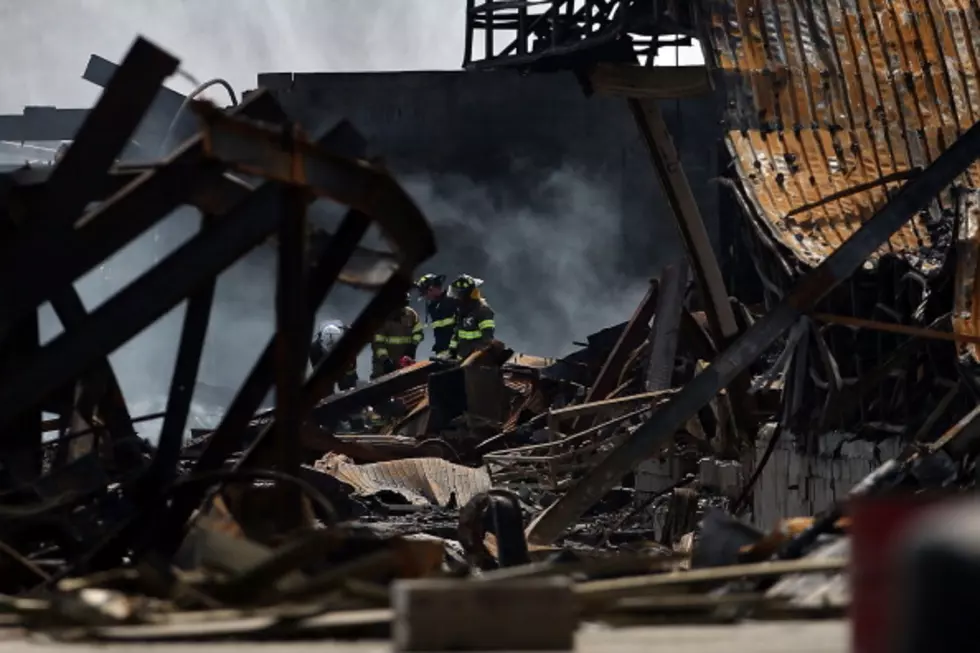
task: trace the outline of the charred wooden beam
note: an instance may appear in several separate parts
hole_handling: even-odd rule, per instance
[[[596,380],[590,388],[584,400],[586,404],[607,398],[614,389],[623,369],[632,353],[649,335],[651,322],[657,305],[658,283],[652,281],[649,290],[641,301],[600,371]],[[589,417],[574,425],[576,430],[588,428],[593,420]]]
[[[659,296],[657,302],[653,327],[651,333],[651,348],[645,384],[647,392],[670,388],[675,366],[679,336],[681,316],[684,311],[684,293],[687,284],[688,268],[686,260],[665,267],[661,275]]]
[[[301,463],[300,431],[303,421],[300,400],[307,362],[306,353],[313,326],[314,315],[307,310],[306,300],[308,280],[306,234],[306,194],[303,189],[286,187],[281,190],[281,198],[283,215],[278,234],[278,271],[276,297],[276,403],[277,443],[276,468],[297,477]],[[302,497],[298,487],[285,485],[278,489],[282,492],[278,517],[284,532],[301,526],[302,521]],[[287,139],[296,136],[290,133],[286,127]]]
[[[729,342],[738,332],[738,328],[717,258],[714,253],[692,190],[685,174],[665,121],[656,100],[629,99],[629,105],[639,130],[649,152],[666,197],[671,208],[706,306],[706,311],[714,339],[720,343]]]
[[[598,63],[589,71],[588,80],[595,92],[605,95],[657,100],[689,98],[711,92],[711,84],[706,66],[666,66],[644,67],[611,63]]]

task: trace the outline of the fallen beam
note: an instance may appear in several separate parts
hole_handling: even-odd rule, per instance
[[[608,410],[614,410],[619,408],[628,407],[633,403],[646,402],[652,403],[670,396],[674,391],[670,389],[662,389],[639,394],[626,396],[575,405],[550,411],[548,414],[551,421],[557,423],[573,416],[598,415]]]
[[[632,98],[659,99],[677,99],[695,97],[712,91],[707,66],[664,66],[644,67],[603,62],[595,65],[590,71],[589,81],[595,92],[605,95]]]
[[[275,375],[276,402],[275,409],[277,429],[276,438],[277,450],[272,458],[281,471],[297,476],[303,461],[299,433],[304,420],[300,412],[299,396],[302,390],[307,362],[307,348],[312,336],[314,315],[309,313],[306,300],[308,279],[306,228],[307,204],[305,190],[286,187],[280,191],[283,216],[278,233],[278,270],[276,294]],[[279,526],[287,531],[305,524],[301,491],[297,486],[285,484],[275,489],[280,495],[277,518]]]
[[[575,594],[584,601],[610,601],[627,597],[648,595],[656,588],[681,585],[693,585],[699,583],[718,583],[746,578],[759,578],[774,577],[798,573],[832,573],[845,571],[848,566],[848,560],[841,558],[815,558],[796,561],[770,561],[711,568],[601,580],[588,581],[575,586]]]
[[[646,391],[654,391],[671,388],[674,373],[680,330],[681,316],[685,309],[683,303],[688,277],[688,264],[686,260],[665,266],[661,276],[660,289],[650,341],[651,341],[650,355],[645,382]]]
[[[650,323],[657,305],[659,283],[651,281],[649,290],[635,311],[622,334],[603,365],[594,384],[590,388],[583,402],[589,404],[605,399],[616,387],[619,378],[632,353],[650,335]],[[575,430],[587,429],[593,423],[590,415],[576,422]]]
[[[186,99],[184,95],[165,86],[160,88],[147,112],[136,131],[133,138],[141,153],[156,156],[168,135],[177,136],[177,143],[181,140],[180,135],[186,135],[193,131],[194,118],[190,111],[185,111],[182,115],[178,115]],[[104,88],[108,81],[119,67],[114,63],[95,54],[90,56],[85,70],[82,75],[83,79]],[[175,133],[170,135],[171,125],[177,121]]]
[[[646,145],[663,190],[674,215],[675,221],[700,290],[705,312],[713,339],[719,349],[730,343],[738,334],[738,326],[718,260],[714,252],[692,189],[657,101],[649,99],[629,99],[628,103],[639,131]],[[734,381],[731,391],[734,399],[735,427],[745,432],[754,432],[755,428],[749,407],[751,399],[748,393],[749,380],[745,378]]]
[[[392,591],[392,604],[395,611],[393,630],[393,643],[395,651],[489,651],[522,650],[566,651],[574,649],[574,636],[578,626],[577,608],[571,586],[565,578],[544,578],[477,583],[450,579],[421,579],[396,582]],[[455,618],[447,619],[447,614],[453,614]]]
[[[665,121],[656,101],[630,99],[629,104],[638,128],[650,154],[666,197],[671,208],[706,306],[705,310],[713,335],[720,346],[737,334],[738,328],[717,258],[714,253],[690,184],[685,174]]]
[[[459,365],[459,369],[480,365],[488,365],[494,367],[502,367],[503,363],[511,355],[512,351],[491,346],[473,353]],[[429,428],[432,424],[428,421],[431,414],[431,388],[427,387],[425,396],[413,409],[390,427],[390,433],[398,433],[407,425],[425,415],[425,429]],[[427,382],[430,375],[443,370],[437,369],[432,370],[427,377]]]
[[[552,543],[565,528],[580,517],[609,491],[637,464],[665,442],[692,416],[732,382],[807,311],[859,268],[877,248],[913,216],[924,208],[977,158],[980,148],[980,123],[973,126],[944,152],[920,175],[911,181],[844,243],[799,282],[781,303],[753,325],[713,361],[711,365],[684,387],[682,391],[604,460],[592,469],[560,499],[538,515],[528,528],[528,541],[537,544]]]
[[[90,57],[82,76],[83,79],[100,87],[105,88],[118,69],[118,65],[93,53]],[[185,100],[185,96],[178,92],[166,87],[162,87],[155,98],[149,113],[154,113],[158,111],[163,115],[168,115],[172,118]]]
[[[819,313],[814,313],[811,317],[823,323],[911,336],[912,337],[951,342],[959,344],[980,344],[980,336],[941,331],[931,328],[906,325],[894,323],[889,323],[850,316]]]
[[[331,423],[367,406],[372,405],[425,383],[433,372],[441,370],[441,366],[430,361],[422,361],[379,378],[365,386],[348,392],[328,396],[313,410],[313,419],[320,424]]]

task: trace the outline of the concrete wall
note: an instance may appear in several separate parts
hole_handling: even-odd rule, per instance
[[[763,529],[773,528],[783,518],[814,515],[826,510],[847,496],[851,489],[884,462],[898,455],[903,444],[896,438],[879,442],[853,441],[850,434],[830,432],[817,438],[818,451],[808,454],[800,453],[792,435],[786,432],[776,446],[754,489],[753,522]],[[755,462],[761,461],[769,437],[760,437],[758,441]],[[764,427],[759,434],[768,436],[772,429]],[[751,470],[744,470],[746,477],[750,476]]]
[[[667,261],[680,256],[679,241],[643,145],[623,99],[585,97],[572,74],[558,73],[523,76],[509,71],[477,73],[449,72],[335,74],[261,74],[259,85],[272,90],[294,118],[311,129],[342,116],[353,122],[411,192],[437,229],[440,251],[431,266],[447,273],[470,272],[487,280],[486,291],[498,313],[509,317],[498,321],[504,341],[541,355],[557,355],[570,348],[570,341],[629,316],[647,281]],[[663,105],[710,231],[717,238],[719,187],[709,181],[717,172],[722,101],[709,97]]]
[[[772,454],[753,488],[752,512],[743,519],[764,530],[772,529],[784,518],[811,516],[823,512],[845,498],[852,488],[884,462],[897,456],[903,445],[898,439],[889,439],[877,443],[852,439],[852,434],[828,432],[816,439],[817,451],[802,453],[792,433],[785,432],[777,443]],[[742,463],[731,461],[717,461],[706,458],[699,462],[698,479],[702,487],[709,487],[731,500],[738,497],[756,466],[762,462],[765,450],[775,428],[772,422],[760,428],[755,450],[745,452]],[[652,459],[641,463],[636,472],[637,500],[641,502],[675,484],[683,475],[675,459]],[[644,513],[653,529],[662,528],[665,517],[666,500],[654,504]]]

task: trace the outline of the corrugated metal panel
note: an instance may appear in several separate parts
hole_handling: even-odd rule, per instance
[[[399,493],[414,505],[447,505],[454,494],[458,506],[465,505],[472,497],[491,488],[490,477],[485,468],[469,468],[436,458],[412,458],[380,463],[357,465],[344,456],[329,454],[315,463],[316,469],[352,486],[359,495],[369,496],[385,490]]]
[[[769,231],[804,264],[817,265],[887,201],[887,197],[903,184],[902,174],[927,165],[980,117],[980,86],[977,75],[980,50],[980,0],[703,0],[711,52],[729,84],[730,112],[727,139],[746,193]],[[923,272],[935,272],[954,211],[968,209],[946,192],[928,217],[916,216],[871,259],[892,251]],[[976,199],[970,193],[969,217],[958,235],[969,256],[960,259],[955,327],[958,331],[977,332],[971,309],[976,303]],[[962,186],[980,188],[980,165],[974,164],[961,178]]]
[[[405,407],[407,412],[414,410],[427,396],[427,385],[423,384],[415,387],[395,396],[395,399],[402,402]]]

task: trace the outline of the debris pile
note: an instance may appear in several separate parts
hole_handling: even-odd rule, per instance
[[[829,246],[831,230],[800,239],[803,217],[819,210],[804,192],[767,204],[745,157],[763,129],[728,134],[741,166],[733,183],[746,198],[747,221],[782,232],[781,245],[760,229],[746,235],[766,288],[763,306],[730,297],[655,99],[628,99],[684,238],[688,259],[663,270],[628,321],[591,335],[577,351],[556,360],[516,352],[497,340],[461,360],[438,358],[414,363],[349,390],[334,387],[388,315],[402,304],[417,268],[435,252],[434,236],[421,212],[383,166],[365,160],[366,142],[346,120],[309,135],[292,123],[269,92],[254,92],[226,111],[186,98],[167,117],[191,110],[198,130],[157,164],[113,164],[156,103],[178,60],[139,38],[55,165],[21,167],[0,177],[0,221],[8,251],[0,263],[0,430],[0,589],[5,625],[67,639],[167,640],[390,637],[405,650],[567,648],[583,620],[619,625],[682,620],[712,621],[840,615],[852,603],[846,569],[860,526],[851,503],[888,494],[972,489],[980,424],[970,322],[952,311],[951,273],[952,245],[941,241],[934,202],[975,161],[980,126],[961,131],[894,192],[870,191],[850,218],[863,224]],[[218,273],[271,237],[278,248],[277,329],[215,429],[183,442]],[[106,356],[183,300],[188,304],[162,430],[153,446],[139,437]],[[203,214],[199,233],[103,304],[88,312],[71,284],[183,203]],[[371,293],[373,298],[309,376],[305,366],[316,310],[338,281]],[[349,208],[337,230],[309,238],[305,207],[316,198],[328,198]],[[36,309],[49,301],[66,330],[47,344],[39,343]],[[374,251],[358,244],[373,223],[381,228],[390,250]],[[934,238],[916,247],[908,234],[931,225]],[[601,93],[610,67],[583,75]],[[829,459],[830,490],[821,494],[821,460]],[[895,318],[891,325],[873,321],[870,306]],[[140,142],[151,151],[174,130]],[[843,451],[870,448],[851,465]],[[276,408],[259,411],[274,386]],[[753,76],[756,103],[766,93]],[[841,211],[858,205],[835,198]]]

